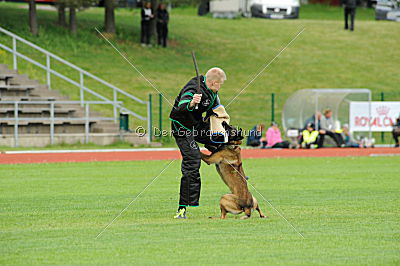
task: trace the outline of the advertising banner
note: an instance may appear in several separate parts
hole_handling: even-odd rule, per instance
[[[369,117],[369,102],[350,102],[350,113],[349,117],[350,125],[350,131],[355,132],[362,132],[369,131],[370,124],[371,122],[371,131],[376,132],[388,132],[393,130],[392,125],[400,115],[400,102],[386,102],[371,102],[371,117]]]

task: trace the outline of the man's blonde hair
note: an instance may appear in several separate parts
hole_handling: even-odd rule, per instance
[[[212,67],[214,68],[209,69],[206,74],[206,79],[209,81],[214,81],[221,82],[227,80],[225,72],[220,68],[216,67]]]
[[[323,111],[324,115],[325,115],[333,111],[329,108],[327,108]]]

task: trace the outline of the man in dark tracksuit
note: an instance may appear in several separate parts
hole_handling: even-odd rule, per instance
[[[350,14],[351,25],[350,23],[350,30],[353,31],[354,31],[354,23],[356,11],[357,4],[357,0],[343,0],[344,9],[345,27],[343,27],[347,30],[349,28],[348,25],[348,18]]]
[[[199,148],[196,142],[212,145],[213,143],[208,134],[209,125],[203,121],[202,114],[206,112],[206,117],[211,115],[213,108],[219,105],[218,90],[226,79],[226,75],[221,68],[212,68],[207,72],[206,76],[201,76],[201,80],[200,84],[201,90],[201,94],[197,94],[197,78],[191,79],[180,92],[175,101],[170,116],[172,133],[180,150],[182,157],[182,162],[181,169],[182,175],[180,187],[180,195],[178,211],[175,218],[182,219],[186,219],[186,206],[199,206],[201,182],[199,169],[200,169],[201,160]],[[197,103],[198,109],[195,108]]]

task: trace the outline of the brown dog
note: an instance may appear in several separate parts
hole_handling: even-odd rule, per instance
[[[201,152],[201,159],[209,165],[215,163],[218,172],[222,179],[232,192],[231,194],[226,194],[220,199],[221,219],[225,219],[227,213],[238,214],[243,212],[247,215],[240,218],[245,220],[251,216],[251,210],[253,209],[257,210],[261,218],[265,218],[265,216],[260,209],[257,201],[248,190],[247,181],[242,167],[240,141],[234,141],[224,147],[220,150],[215,152],[210,155],[207,155]]]

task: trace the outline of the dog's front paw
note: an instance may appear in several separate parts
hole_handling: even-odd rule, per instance
[[[202,160],[208,164],[209,166],[210,164],[209,160],[208,162],[209,155],[203,154],[205,153],[200,152],[200,154],[201,160]]]

